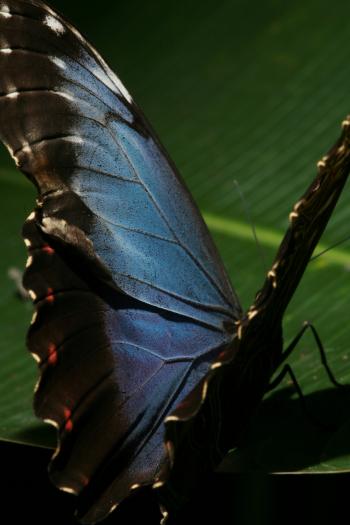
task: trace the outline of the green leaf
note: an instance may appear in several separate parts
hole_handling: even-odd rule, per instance
[[[332,145],[340,133],[340,123],[350,110],[350,71],[348,63],[350,4],[342,2],[342,16],[324,0],[285,2],[281,0],[204,2],[195,0],[189,4],[134,1],[122,4],[104,0],[98,10],[84,3],[61,0],[54,3],[92,40],[118,73],[150,120],[179,168],[207,220],[243,305],[248,307],[262,283],[287,225],[288,213],[316,174],[315,163]],[[346,409],[350,402],[348,390],[336,390],[331,386],[323,368],[312,337],[308,334],[302,340],[290,360],[311,411],[322,423],[337,426],[330,430],[315,427],[304,415],[293,391],[285,383],[264,401],[240,449],[231,454],[224,469],[325,472],[350,470],[350,425]],[[0,200],[2,256],[0,262],[0,438],[50,447],[55,442],[52,430],[34,418],[31,407],[33,389],[38,376],[36,364],[25,349],[25,333],[31,317],[31,305],[16,298],[14,283],[7,276],[10,267],[23,268],[26,257],[20,234],[21,225],[33,206],[35,193],[3,152],[0,156]],[[315,324],[324,343],[332,370],[339,381],[350,384],[350,360],[348,334],[350,248],[347,242],[311,263],[284,318],[286,346],[307,318]],[[317,250],[322,249],[348,236],[347,189]],[[262,262],[247,218],[252,215],[267,264]],[[244,194],[248,213],[242,205],[234,180]]]
[[[26,258],[25,248],[21,236],[21,230],[23,221],[30,212],[35,194],[30,184],[19,173],[5,169],[0,169],[0,189],[1,193],[0,224],[1,253],[0,264],[0,324],[1,328],[0,351],[0,439],[5,440],[48,446],[54,443],[52,431],[45,426],[35,418],[32,409],[33,387],[37,377],[37,366],[25,348],[25,336],[32,314],[32,306],[30,302],[21,300],[18,295],[16,285],[9,277],[9,270],[14,268],[23,271]]]

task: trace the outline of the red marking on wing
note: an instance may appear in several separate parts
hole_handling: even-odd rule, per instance
[[[64,407],[64,411],[63,411],[65,419],[69,419],[71,416],[71,411],[68,407]]]
[[[71,431],[73,427],[73,423],[71,419],[70,419],[66,421],[65,426],[65,428],[64,426],[66,432],[70,432]]]
[[[73,423],[71,417],[72,412],[71,411],[68,407],[65,407],[63,413],[64,411],[64,416],[66,420],[64,427],[64,429],[66,432],[70,432],[71,431],[73,427]]]
[[[48,245],[44,245],[41,249],[42,249],[42,251],[50,255],[54,253],[54,249],[52,248]]]
[[[58,356],[57,352],[56,345],[52,343],[50,343],[48,349],[48,354],[49,352],[48,359],[48,363],[51,365],[55,365],[57,364]]]
[[[52,288],[48,288],[47,291],[46,297],[46,301],[50,302],[51,304],[54,300],[54,295],[53,290]]]

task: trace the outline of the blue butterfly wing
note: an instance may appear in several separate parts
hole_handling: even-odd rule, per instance
[[[163,443],[164,420],[204,376],[215,358],[232,340],[235,321],[241,316],[241,309],[207,229],[191,197],[151,128],[125,88],[90,44],[67,22],[44,3],[34,0],[10,0],[0,6],[0,61],[2,74],[0,80],[0,137],[21,169],[38,188],[37,206],[26,222],[23,232],[29,255],[24,282],[37,307],[28,336],[28,347],[40,363],[41,377],[35,395],[35,413],[58,426],[60,444],[51,465],[51,475],[56,484],[66,490],[80,494],[81,515],[85,521],[92,522],[102,518],[136,486],[153,482],[168,459]]]

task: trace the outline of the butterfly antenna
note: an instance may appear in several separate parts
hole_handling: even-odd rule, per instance
[[[311,256],[310,262],[313,261],[319,257],[323,255],[329,251],[344,243],[350,239],[350,235],[326,248],[312,257]]]
[[[266,273],[268,268],[264,251],[262,246],[259,240],[257,235],[254,221],[251,213],[250,208],[241,189],[238,181],[234,178],[234,184],[241,200],[246,217],[247,221],[251,226],[253,236],[260,255],[260,256],[265,273]]]

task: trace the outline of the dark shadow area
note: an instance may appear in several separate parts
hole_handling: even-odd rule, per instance
[[[228,473],[253,471],[258,472],[289,472],[312,469],[321,471],[350,471],[350,386],[344,386],[340,388],[333,387],[304,396],[308,411],[320,424],[316,425],[305,411],[299,398],[295,396],[295,391],[293,387],[276,390],[260,405],[242,441],[241,447],[228,455],[222,463],[219,470]]]
[[[187,507],[173,520],[169,521],[169,525],[185,525],[210,522],[220,525],[276,525],[294,523],[343,523],[348,511],[347,497],[350,481],[350,474],[314,476],[303,475],[293,476],[284,476],[251,474],[216,474],[211,476],[206,484]],[[54,488],[48,480],[47,467],[51,451],[1,442],[0,447],[1,475],[1,492],[2,516],[6,516],[6,523],[34,523],[38,525],[78,525],[73,516],[76,502],[74,497],[63,493]],[[159,518],[155,502],[148,493],[137,495],[102,523],[106,525],[158,525]]]
[[[167,525],[189,525],[195,523],[214,523],[220,525],[286,525],[300,523],[306,523],[314,525],[343,523],[344,517],[348,512],[347,495],[350,482],[350,476],[346,474],[317,476],[302,475],[298,476],[288,475],[284,476],[251,474],[220,475],[216,474],[211,477],[209,482],[183,510],[175,518],[168,521]]]
[[[60,491],[53,486],[48,477],[47,466],[53,451],[50,450],[4,442],[0,442],[1,486],[1,517],[7,516],[7,523],[35,523],[35,525],[77,525],[78,523],[74,516],[77,500],[74,496]],[[118,508],[116,512],[102,522],[106,525],[116,524],[121,525],[135,525],[141,523],[153,525],[159,523],[159,512],[153,495],[146,491],[136,495]]]
[[[35,443],[38,447],[41,446],[47,449],[53,449],[56,447],[57,437],[56,435],[57,433],[54,427],[50,425],[43,423],[39,423],[24,428],[15,433],[12,437],[14,441],[25,444],[30,443]],[[53,453],[53,450],[50,451]]]

